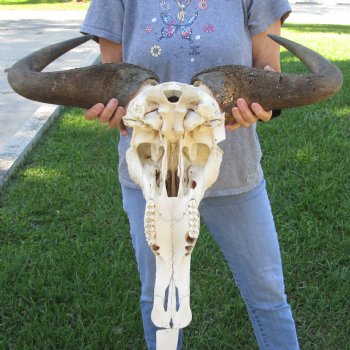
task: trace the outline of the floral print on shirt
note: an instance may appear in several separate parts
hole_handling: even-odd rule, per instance
[[[161,42],[164,40],[168,40],[179,37],[191,44],[188,48],[188,53],[190,62],[194,62],[196,58],[200,55],[200,45],[193,45],[194,41],[199,42],[201,38],[201,32],[209,34],[213,32],[215,28],[211,23],[207,24],[200,29],[197,25],[196,32],[193,31],[193,25],[196,21],[197,17],[205,13],[209,6],[208,0],[201,0],[193,1],[189,6],[184,8],[184,17],[181,16],[181,8],[178,4],[177,0],[170,1],[160,0],[158,9],[159,7],[160,14],[156,17],[154,13],[151,13],[151,21],[144,29],[146,34],[151,34],[155,36],[159,29],[160,35],[156,38],[156,42],[151,43],[150,49],[149,51],[152,57],[156,59],[165,52],[162,48]],[[156,20],[160,18],[161,22]],[[183,0],[179,0],[181,5],[182,1]],[[156,30],[157,25],[158,30]]]

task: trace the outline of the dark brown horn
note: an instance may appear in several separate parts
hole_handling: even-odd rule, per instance
[[[12,88],[19,94],[29,99],[47,103],[69,106],[88,108],[97,103],[101,102],[105,104],[113,97],[118,99],[120,105],[125,107],[129,101],[137,91],[142,83],[148,80],[154,80],[159,81],[158,77],[152,72],[142,67],[124,63],[120,64],[116,63],[103,64],[57,72],[42,72],[40,71],[57,58],[77,46],[93,38],[93,36],[83,36],[46,47],[31,54],[16,63],[9,71],[8,76],[8,80]]]
[[[226,114],[226,123],[233,121],[231,111],[238,98],[245,98],[249,105],[254,102],[258,102],[267,110],[275,110],[300,106],[317,103],[332,96],[341,88],[342,82],[342,73],[335,65],[314,51],[292,41],[273,35],[269,35],[269,37],[287,49],[297,57],[311,70],[313,74],[304,75],[294,74],[284,74],[277,72],[273,72],[261,69],[241,66],[218,66],[196,74],[192,79],[192,84],[199,85],[202,81],[210,88],[222,109]]]

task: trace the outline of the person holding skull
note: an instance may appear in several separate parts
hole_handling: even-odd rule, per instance
[[[92,0],[81,30],[85,34],[96,35],[99,39],[102,63],[115,62],[125,62],[143,66],[155,72],[162,82],[174,81],[188,83],[195,73],[214,66],[233,64],[280,71],[279,45],[268,38],[267,33],[279,35],[281,26],[291,10],[287,0],[169,0],[165,1],[137,0]],[[257,103],[249,104],[241,97],[232,109],[233,122],[226,126],[226,140],[219,145],[225,151],[218,180],[205,194],[199,208],[201,216],[223,252],[246,304],[258,344],[260,349],[294,350],[299,348],[294,320],[285,293],[279,244],[260,162],[262,154],[256,132],[256,123],[259,119],[268,123],[274,112],[265,110]],[[141,298],[141,307],[145,336],[149,349],[155,349],[157,329],[151,319],[155,278],[155,257],[149,248],[145,238],[143,217],[146,204],[140,189],[130,178],[125,155],[131,141],[131,131],[126,128],[122,121],[125,111],[116,99],[111,99],[106,105],[99,103],[85,111],[85,118],[89,120],[96,118],[101,122],[120,130],[119,153],[119,177],[122,188],[124,208],[129,218],[131,234],[142,285]]]

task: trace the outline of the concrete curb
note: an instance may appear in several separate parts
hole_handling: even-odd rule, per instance
[[[15,135],[0,153],[0,186],[2,186],[21,164],[28,153],[40,138],[43,133],[59,115],[62,108],[61,106],[45,106],[39,107],[37,110]]]
[[[10,177],[22,163],[28,153],[38,141],[42,135],[59,115],[63,108],[62,106],[50,105],[45,104],[37,109],[27,122],[23,126],[13,137],[0,152],[0,187],[2,187]],[[95,53],[90,53],[82,63],[81,66],[86,66],[98,63],[100,62],[100,55]]]

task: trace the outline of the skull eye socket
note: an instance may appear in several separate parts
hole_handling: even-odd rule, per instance
[[[151,159],[151,144],[149,143],[143,143],[139,145],[138,144],[137,151],[141,161],[144,163],[146,160]]]
[[[138,156],[144,166],[147,163],[157,163],[160,161],[164,154],[164,148],[162,147],[156,147],[151,143],[142,143],[138,145],[137,150]]]
[[[202,143],[198,143],[190,151],[188,147],[184,147],[183,150],[183,155],[193,164],[204,166],[207,164],[209,158],[210,152],[208,145]]]

